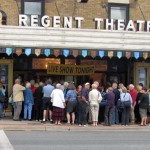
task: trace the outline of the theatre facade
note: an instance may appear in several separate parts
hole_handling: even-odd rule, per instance
[[[36,79],[36,82],[43,81],[50,77],[55,81],[65,80],[66,81],[73,81],[77,84],[81,84],[88,81],[91,82],[97,79],[102,86],[109,82],[116,81],[119,83],[123,83],[126,85],[130,83],[138,84],[139,83],[143,83],[145,87],[150,87],[150,19],[149,0],[87,0],[85,1],[69,0],[0,0],[0,72],[0,81],[5,84],[9,92],[15,78],[21,77],[23,81],[28,81],[32,79]]]

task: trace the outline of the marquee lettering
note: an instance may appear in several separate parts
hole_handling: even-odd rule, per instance
[[[78,28],[82,28],[82,23],[84,20],[84,18],[82,17],[77,17],[65,16],[61,18],[60,16],[56,16],[50,17],[46,15],[40,18],[39,17],[38,15],[31,15],[30,17],[26,15],[20,14],[19,17],[19,26],[39,26],[39,25],[44,27],[46,28],[50,27],[59,28],[63,27],[64,28],[72,28],[75,23],[77,29]],[[143,31],[150,32],[150,21],[138,20],[137,21],[129,20],[129,22],[125,23],[125,21],[120,19],[121,20],[108,19],[98,18],[94,18],[95,25],[95,29],[102,30],[101,28],[102,24],[104,25],[104,29],[107,30],[111,30],[128,31]],[[61,22],[63,23],[61,27]],[[30,25],[28,24],[30,21]]]

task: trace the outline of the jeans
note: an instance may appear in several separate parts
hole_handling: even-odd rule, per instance
[[[108,125],[112,125],[112,116],[114,108],[113,106],[106,106],[105,109],[105,116],[104,114],[105,118],[105,124]]]
[[[79,124],[86,125],[87,123],[87,117],[89,109],[89,105],[87,103],[81,102],[80,105],[80,109],[79,113],[80,117],[80,121]]]
[[[0,103],[0,118],[4,117],[3,116],[3,103]]]
[[[124,125],[128,125],[129,124],[130,114],[130,107],[124,107],[122,114],[122,123],[120,124]]]
[[[114,125],[115,124],[119,124],[119,114],[117,106],[114,106],[113,110],[111,111],[113,111],[112,114],[113,112],[112,117],[112,124]]]
[[[31,118],[32,112],[32,103],[27,103],[29,104],[24,104],[24,119],[27,119],[27,115],[28,116],[28,120],[32,119]]]

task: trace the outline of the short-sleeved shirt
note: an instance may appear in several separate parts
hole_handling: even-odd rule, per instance
[[[75,90],[70,90],[67,92],[66,99],[68,101],[77,101],[77,91]]]
[[[88,90],[84,88],[82,91],[81,97],[82,96],[84,96],[86,99],[87,102],[88,100],[89,95],[88,97],[89,94],[89,90]]]
[[[149,94],[142,94],[142,95],[140,99],[141,103],[140,101],[139,107],[144,109],[148,109],[149,107]]]
[[[51,94],[54,89],[54,87],[53,86],[48,84],[49,85],[44,86],[43,89],[43,97],[48,98],[49,98]]]

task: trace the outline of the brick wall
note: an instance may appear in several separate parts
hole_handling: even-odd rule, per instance
[[[95,23],[93,20],[93,18],[98,17],[104,18],[108,18],[108,14],[107,11],[108,11],[107,7],[105,8],[102,7],[102,4],[105,4],[106,1],[106,7],[107,5],[108,0],[89,0],[88,3],[77,3],[76,0],[48,0],[46,1],[45,10],[45,14],[51,16],[57,16],[55,15],[62,16],[80,16],[85,18],[85,20],[82,24],[82,28],[95,28]],[[21,10],[21,5],[20,0],[0,0],[0,10],[4,11],[7,15],[7,24],[10,25],[18,25],[18,16]],[[150,20],[150,5],[149,0],[138,0],[138,2],[134,4],[134,0],[130,0],[131,7],[130,8],[130,19],[135,20],[141,19],[144,20]],[[75,23],[74,21],[74,25],[75,27]]]

